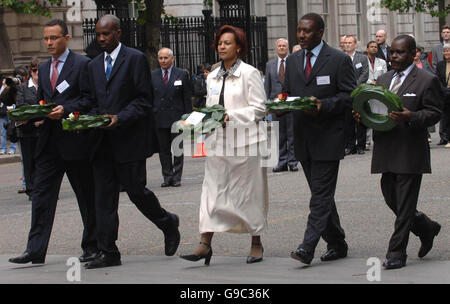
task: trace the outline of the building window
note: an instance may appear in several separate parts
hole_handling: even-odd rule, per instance
[[[356,0],[355,7],[356,16],[357,34],[357,38],[359,42],[361,39],[361,0]]]
[[[322,16],[324,20],[325,25],[324,34],[324,40],[327,41],[328,41],[328,21],[329,11],[328,0],[324,0],[322,1],[323,11]]]

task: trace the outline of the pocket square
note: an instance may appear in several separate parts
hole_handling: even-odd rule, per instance
[[[414,97],[417,95],[413,93],[407,93],[402,96],[409,97]]]

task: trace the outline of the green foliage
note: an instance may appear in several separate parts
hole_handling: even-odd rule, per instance
[[[46,16],[51,18],[51,13],[49,8],[46,4],[46,2],[35,0],[28,1],[14,0],[0,0],[0,8],[8,8],[18,13],[38,15]],[[62,0],[48,0],[49,5],[58,6],[62,5]]]
[[[450,14],[450,5],[445,5],[445,0],[381,0],[380,5],[392,11],[397,11],[401,13],[405,13],[412,9],[413,9],[417,12],[427,13],[434,17],[444,17]]]

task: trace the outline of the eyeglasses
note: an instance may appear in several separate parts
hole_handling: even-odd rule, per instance
[[[55,41],[60,38],[62,38],[65,36],[51,36],[47,37],[43,37],[43,41],[47,41],[49,40],[51,41]]]
[[[31,72],[35,73],[39,71],[38,70],[37,68],[35,69],[31,69]]]

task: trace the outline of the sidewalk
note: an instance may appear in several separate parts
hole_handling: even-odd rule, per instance
[[[21,161],[21,158],[20,151],[17,151],[16,154],[11,155],[7,154],[3,155],[0,155],[0,165],[3,164],[19,162]]]
[[[409,259],[406,267],[398,270],[384,270],[381,266],[380,282],[369,282],[366,275],[370,267],[366,265],[367,259],[348,258],[332,262],[325,262],[315,259],[309,267],[289,258],[283,258],[267,257],[260,263],[249,265],[245,264],[245,257],[219,257],[213,256],[210,267],[204,266],[202,261],[195,263],[183,260],[178,257],[152,256],[140,256],[124,255],[122,259],[122,266],[90,270],[86,270],[81,264],[80,279],[76,284],[91,284],[95,283],[110,284],[128,283],[147,284],[304,284],[337,283],[346,284],[421,283],[450,284],[450,261]],[[75,284],[67,281],[67,273],[69,269],[74,269],[72,265],[66,266],[67,261],[71,256],[56,255],[48,256],[45,265],[21,265],[8,263],[8,259],[13,255],[0,255],[0,284],[46,283],[61,284]]]

